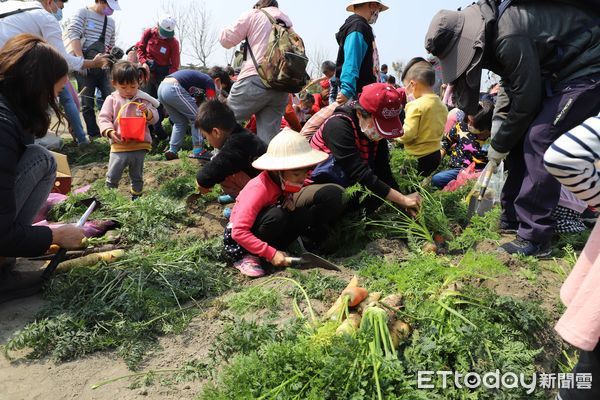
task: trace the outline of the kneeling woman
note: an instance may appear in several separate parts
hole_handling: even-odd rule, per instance
[[[323,161],[328,157],[327,153],[312,149],[304,137],[293,130],[285,129],[270,142],[267,152],[256,160],[252,165],[263,172],[249,182],[240,193],[231,214],[230,222],[225,231],[225,253],[242,274],[252,277],[263,277],[262,259],[277,267],[287,266],[285,249],[301,235],[318,242],[329,223],[341,215],[343,208],[343,187],[333,184],[303,186],[309,171],[315,165]]]

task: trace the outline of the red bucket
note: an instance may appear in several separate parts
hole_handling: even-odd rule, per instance
[[[117,117],[119,124],[120,136],[123,141],[136,141],[143,142],[145,138],[145,134],[147,122],[146,117],[130,116],[121,116],[122,112],[130,105],[133,104],[138,106],[142,103],[132,102],[128,102],[122,106]]]

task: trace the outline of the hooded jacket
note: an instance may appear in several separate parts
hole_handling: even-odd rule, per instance
[[[375,47],[375,38],[372,28],[368,23],[365,18],[356,14],[352,14],[345,22],[336,35],[336,39],[339,45],[339,48],[336,65],[337,66],[336,77],[341,81],[341,91],[347,98],[356,98],[364,86],[377,82],[379,66],[377,60],[377,51]]]
[[[487,22],[486,35],[486,48],[483,67],[491,70],[502,77],[502,87],[497,102],[494,119],[502,122],[492,141],[492,145],[498,152],[508,152],[517,144],[541,109],[542,101],[553,89],[567,82],[600,74],[600,13],[591,9],[586,9],[556,1],[516,1],[495,21],[495,7],[490,0],[482,0],[479,4]]]

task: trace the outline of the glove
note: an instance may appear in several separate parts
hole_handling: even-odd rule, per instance
[[[490,164],[494,172],[496,169],[500,164],[505,159],[508,154],[508,152],[504,153],[499,152],[493,148],[494,147],[490,145],[487,156],[488,158],[488,164]]]

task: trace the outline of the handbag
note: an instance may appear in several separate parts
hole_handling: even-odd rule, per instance
[[[106,50],[106,46],[105,42],[106,36],[106,32],[108,19],[105,15],[104,21],[103,28],[100,36],[97,41],[93,42],[83,53],[85,59],[91,60],[95,58],[99,54],[104,54]]]

